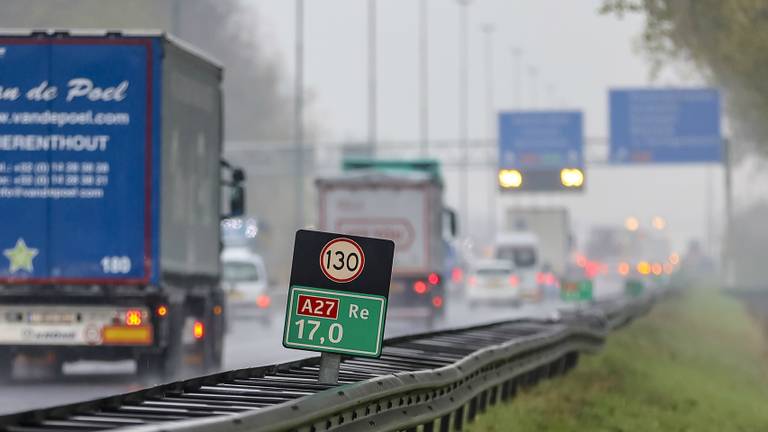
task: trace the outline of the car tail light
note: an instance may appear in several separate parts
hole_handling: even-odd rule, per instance
[[[442,296],[436,296],[432,298],[432,304],[434,307],[439,309],[440,308],[443,306],[443,300]]]
[[[463,278],[463,270],[459,267],[454,267],[451,272],[451,278],[453,282],[458,283],[462,282]]]
[[[430,273],[428,276],[428,280],[429,284],[434,285],[435,285],[439,284],[440,280],[440,276],[436,273]]]
[[[556,279],[553,273],[545,273],[541,272],[537,274],[537,283],[540,285],[553,285],[556,283]]]
[[[161,305],[157,307],[156,311],[157,315],[161,317],[165,317],[168,313],[168,309],[166,305]]]
[[[467,280],[468,284],[471,286],[475,286],[477,282],[477,280],[475,276],[470,276]]]
[[[140,326],[142,323],[142,314],[141,310],[134,309],[126,310],[125,317],[125,325],[130,326]]]
[[[519,277],[516,275],[511,275],[509,278],[509,283],[514,287],[518,286],[520,281],[519,282]]]
[[[264,309],[268,308],[269,307],[271,303],[271,299],[268,295],[264,294],[263,294],[258,297],[256,302],[258,307]]]
[[[663,271],[663,267],[662,264],[658,263],[654,263],[651,267],[652,270],[651,270],[654,275],[661,275]]]
[[[427,284],[423,281],[419,280],[419,281],[414,282],[413,287],[414,292],[421,295],[425,294],[427,291]]]
[[[193,326],[193,336],[196,340],[200,340],[203,339],[205,331],[204,330],[204,325],[203,321],[195,320]]]
[[[619,274],[623,276],[627,276],[629,272],[630,268],[630,265],[626,262],[621,262],[618,266],[617,270]]]

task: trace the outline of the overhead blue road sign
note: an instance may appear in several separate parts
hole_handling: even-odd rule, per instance
[[[721,115],[720,96],[716,89],[703,88],[699,89],[627,89],[611,90],[609,98],[610,108],[610,160],[615,163],[675,163],[718,162],[722,161],[722,142],[720,121]]]
[[[517,111],[499,113],[499,166],[503,169],[527,169],[577,167],[583,167],[583,114],[579,111]]]

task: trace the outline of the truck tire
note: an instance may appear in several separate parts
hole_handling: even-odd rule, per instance
[[[182,332],[184,317],[181,310],[177,309],[171,311],[170,323],[168,337],[168,344],[160,353],[148,353],[140,355],[137,360],[137,373],[142,380],[148,380],[153,381],[160,380],[162,381],[174,379],[182,370]]]

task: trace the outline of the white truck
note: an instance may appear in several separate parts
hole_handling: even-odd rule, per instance
[[[340,233],[389,239],[395,242],[395,257],[389,301],[389,314],[394,316],[432,319],[443,314],[445,299],[445,287],[451,253],[450,239],[456,232],[455,214],[444,207],[442,182],[437,162],[426,160],[408,161],[354,160],[344,162],[344,174],[337,177],[317,179],[319,209],[318,227],[322,230]]]
[[[540,208],[533,208],[511,207],[506,210],[505,225],[503,232],[513,232],[520,231],[533,233],[537,237],[540,264],[543,270],[552,272],[559,276],[564,274],[570,261],[572,242],[568,209],[562,207]]]

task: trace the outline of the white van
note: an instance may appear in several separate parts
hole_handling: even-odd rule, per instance
[[[268,324],[272,305],[272,300],[268,290],[268,277],[263,258],[247,248],[234,247],[224,249],[221,256],[223,269],[221,282],[227,297],[230,318],[244,317],[257,318]]]
[[[533,232],[525,231],[502,233],[498,235],[495,247],[495,256],[497,259],[510,261],[519,279],[520,293],[521,297],[528,300],[539,301],[542,299],[542,293],[537,278],[540,266],[539,259],[539,239]]]

